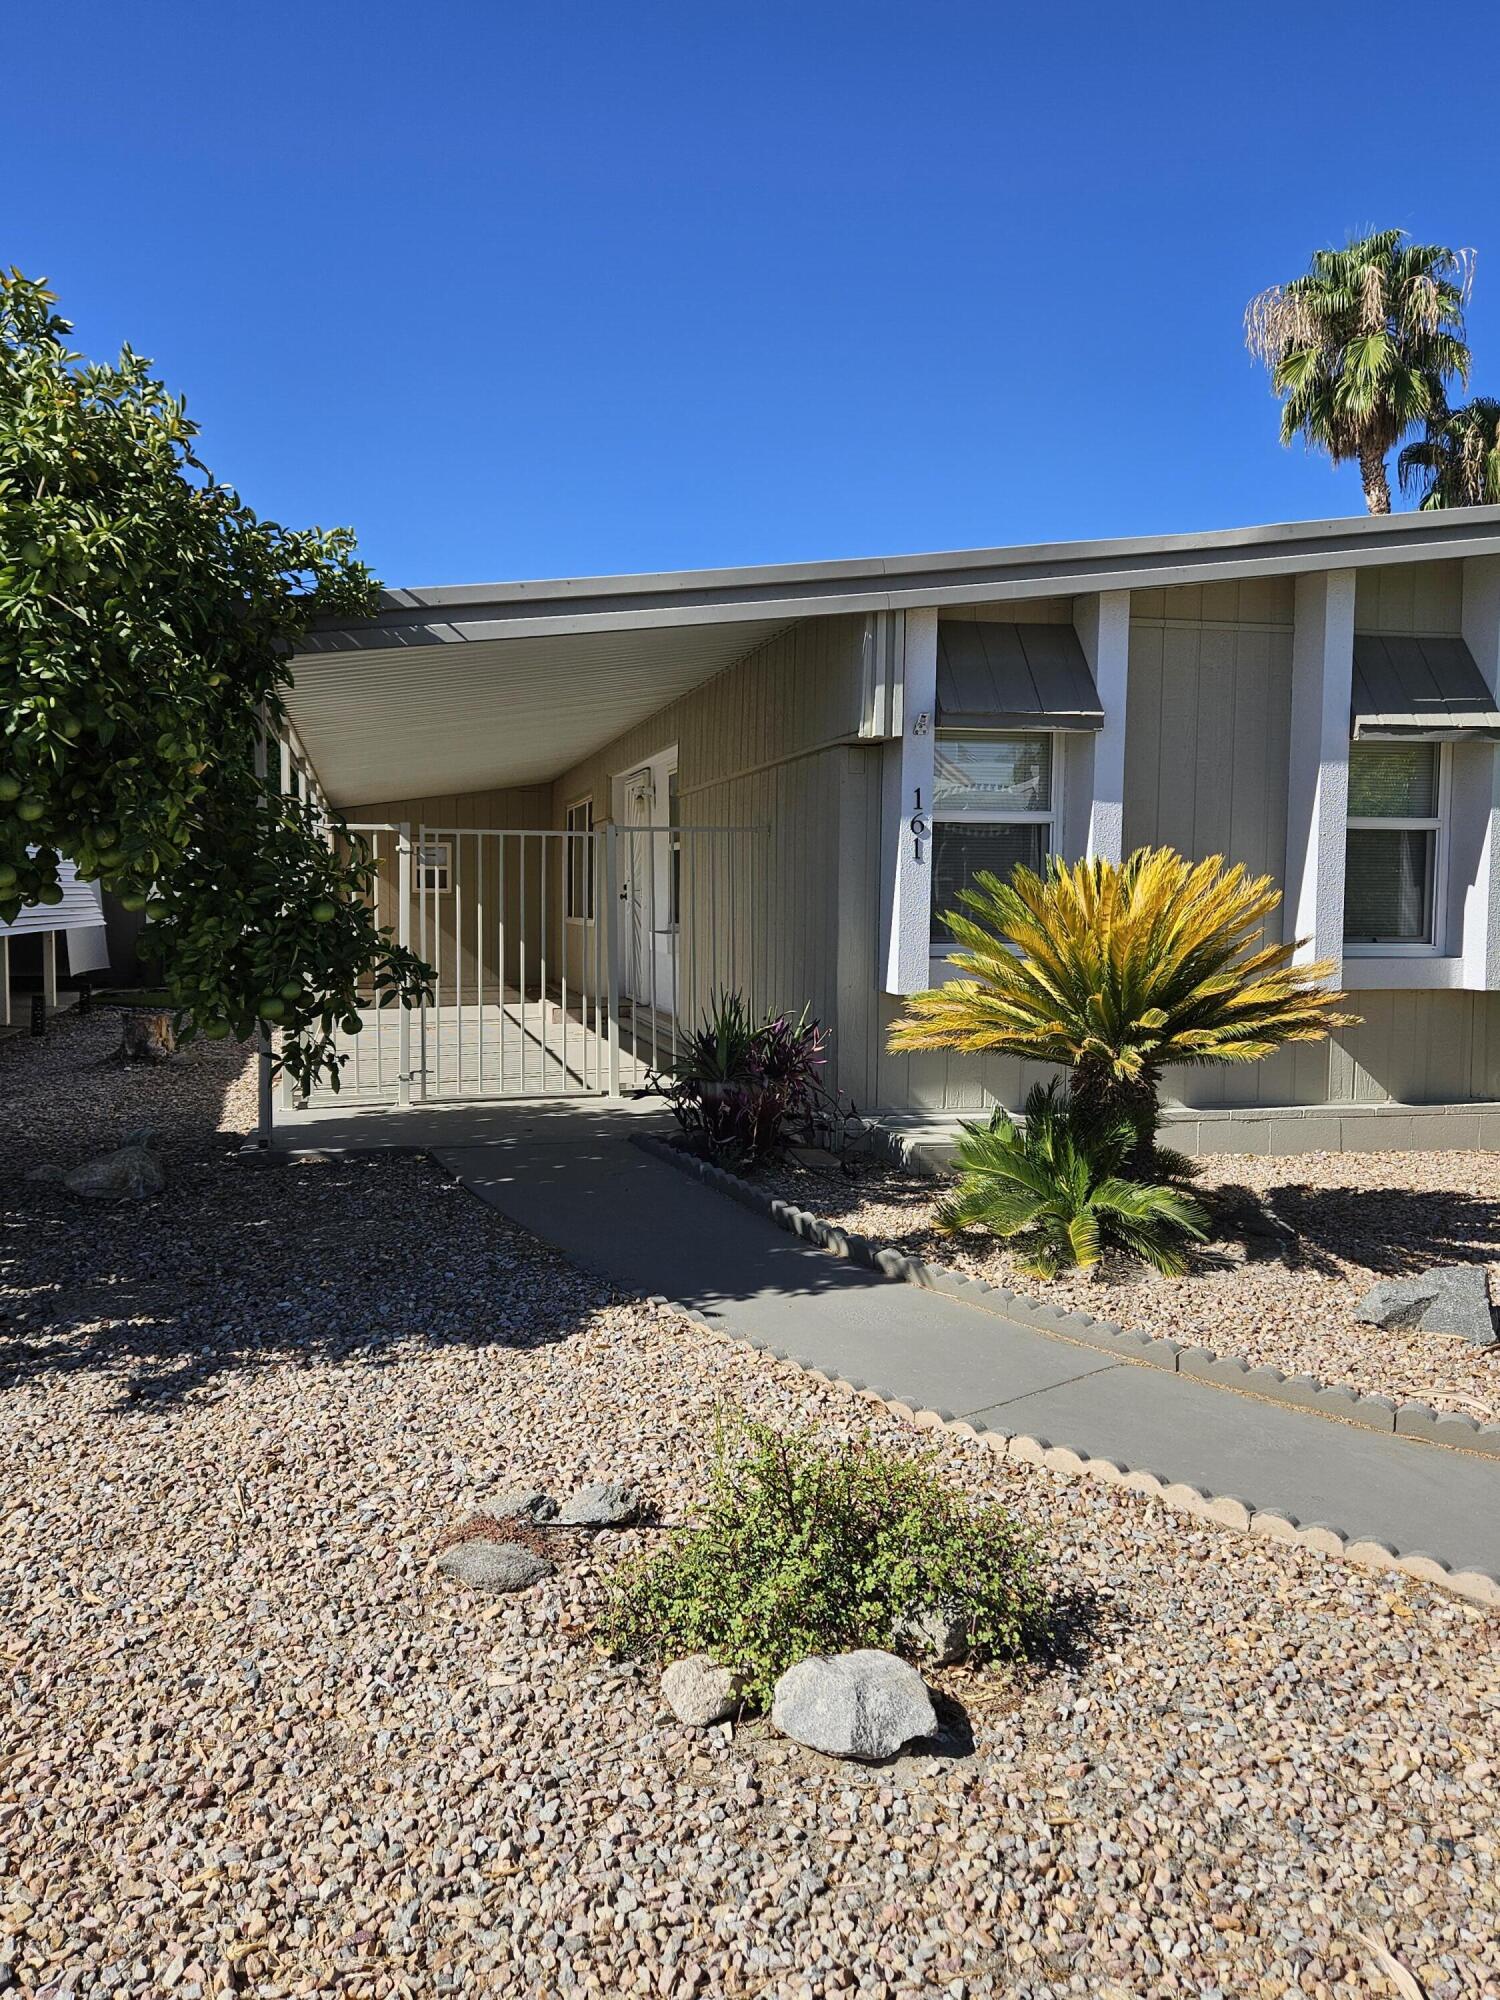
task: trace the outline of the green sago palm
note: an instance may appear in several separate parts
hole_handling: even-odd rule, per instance
[[[1034,1087],[1026,1102],[1024,1128],[1004,1110],[996,1110],[987,1125],[966,1124],[955,1157],[959,1178],[957,1190],[939,1205],[935,1221],[946,1234],[977,1226],[1012,1242],[1026,1273],[1049,1281],[1065,1268],[1092,1269],[1107,1249],[1125,1250],[1166,1275],[1181,1275],[1187,1268],[1187,1244],[1205,1237],[1209,1220],[1201,1206],[1179,1188],[1129,1179],[1125,1170],[1135,1145],[1135,1128],[1126,1118],[1099,1126],[1054,1083]]]

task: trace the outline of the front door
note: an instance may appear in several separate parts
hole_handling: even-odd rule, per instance
[[[635,1011],[670,1018],[675,1010],[677,932],[674,889],[675,797],[675,762],[657,759],[624,777],[620,790],[620,896],[622,905],[621,984]]]

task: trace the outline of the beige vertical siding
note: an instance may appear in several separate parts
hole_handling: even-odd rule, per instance
[[[1462,596],[1462,563],[1456,560],[1397,565],[1363,569],[1357,572],[1355,616],[1356,629],[1373,633],[1455,635],[1461,632]]]
[[[1369,991],[1350,995],[1349,1006],[1363,1017],[1361,1027],[1340,1032],[1332,1052],[1329,1096],[1332,1101],[1362,1103],[1437,1103],[1500,1098],[1500,994],[1441,991]]]

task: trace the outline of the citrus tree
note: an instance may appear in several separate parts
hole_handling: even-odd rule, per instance
[[[1356,1018],[1338,1012],[1331,962],[1296,963],[1294,943],[1264,941],[1263,924],[1282,899],[1273,882],[1215,856],[1193,863],[1167,848],[1137,851],[1119,863],[1093,857],[1072,865],[1054,856],[1043,875],[1019,866],[1006,881],[984,872],[958,897],[964,909],[943,917],[958,943],[959,978],[912,997],[889,1037],[893,1050],[950,1049],[991,1052],[1063,1066],[1070,1072],[1070,1095],[1080,1115],[1100,1131],[1125,1122],[1137,1136],[1125,1168],[1138,1178],[1152,1173],[1162,1071],[1167,1065],[1213,1065],[1259,1061],[1287,1043],[1318,1040]]]
[[[113,364],[89,363],[66,345],[71,329],[45,285],[13,271],[0,278],[0,922],[27,905],[59,903],[62,859],[151,920],[151,952],[185,1032],[219,1037],[273,1023],[282,1033],[277,1059],[303,1088],[321,1076],[338,1085],[337,1029],[357,1029],[360,994],[410,1005],[423,989],[425,967],[379,927],[366,897],[371,867],[336,816],[280,791],[275,737],[283,721],[291,648],[315,615],[369,616],[378,591],[347,530],[292,530],[259,518],[195,455],[196,424],[128,347]]]

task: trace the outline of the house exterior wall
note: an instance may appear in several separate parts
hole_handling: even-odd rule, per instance
[[[614,780],[675,745],[681,823],[685,829],[744,828],[696,877],[684,927],[717,933],[713,959],[679,991],[679,1017],[698,1014],[712,984],[738,985],[756,1007],[810,1007],[832,1029],[836,1081],[860,1109],[974,1115],[999,1102],[1016,1107],[1045,1070],[1010,1060],[944,1053],[892,1054],[886,1041],[903,1001],[881,987],[888,856],[907,828],[891,821],[890,734],[870,730],[871,646],[879,643],[876,614],[802,620],[540,788],[369,804],[349,817],[464,827],[563,828],[568,807],[589,799],[599,828],[615,813]],[[1290,576],[1132,593],[1129,604],[1122,847],[1169,844],[1192,858],[1224,853],[1293,896],[1296,832],[1290,833],[1299,590]],[[1202,1144],[1264,1144],[1269,1112],[1294,1112],[1309,1143],[1329,1143],[1315,1110],[1500,1100],[1500,992],[1366,987],[1350,995],[1361,1025],[1243,1068],[1169,1074],[1166,1099],[1184,1118],[1203,1111]],[[1392,633],[1465,633],[1465,564],[1443,561],[1360,570],[1354,578],[1354,629]],[[594,945],[587,926],[563,925],[560,881],[549,902],[548,959],[576,987],[590,984]],[[1059,597],[945,609],[942,617],[1080,623],[1081,600]],[[1076,845],[1086,817],[1065,799],[1064,835]],[[1486,745],[1463,745],[1463,757],[1493,759]]]

